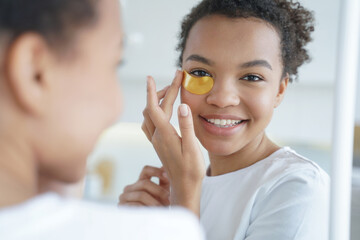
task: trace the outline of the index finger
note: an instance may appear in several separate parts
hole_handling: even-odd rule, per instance
[[[158,128],[162,125],[167,122],[165,114],[159,105],[159,101],[157,96],[155,83],[152,77],[149,76],[147,79],[147,107],[149,115],[154,125]]]
[[[182,76],[183,76],[181,71],[177,70],[176,73],[175,77],[171,85],[167,91],[165,96],[160,106],[164,111],[168,118],[170,118],[171,117],[174,103],[177,97],[182,80]]]

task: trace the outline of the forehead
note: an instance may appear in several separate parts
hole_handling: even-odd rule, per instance
[[[111,32],[112,31],[116,34],[122,33],[122,27],[120,15],[120,5],[119,0],[103,0],[97,2],[98,6],[99,20],[99,22],[103,29]]]
[[[237,18],[233,19],[218,15],[212,15],[199,20],[195,25],[194,25],[189,34],[184,53],[184,58],[185,60],[187,55],[197,53],[216,61],[227,60],[225,61],[234,60],[239,64],[239,62],[256,59],[264,59],[268,61],[277,61],[281,60],[280,41],[279,35],[274,27],[260,19],[254,18]]]

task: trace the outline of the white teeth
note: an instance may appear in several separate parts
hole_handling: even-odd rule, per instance
[[[243,120],[239,120],[223,119],[206,119],[208,122],[213,124],[217,126],[218,127],[230,127],[241,123],[242,121]]]

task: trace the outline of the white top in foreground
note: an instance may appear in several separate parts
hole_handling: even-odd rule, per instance
[[[65,240],[63,239],[86,240],[98,239],[105,240],[111,239],[132,240],[189,240],[203,240],[203,235],[196,217],[187,211],[179,208],[170,210],[157,208],[121,208],[106,206],[74,200],[65,200],[54,194],[46,194],[35,198],[21,205],[8,208],[0,209],[0,239],[13,240]]]
[[[329,177],[317,164],[297,154],[288,147],[283,147],[268,157],[246,168],[223,175],[204,178],[201,202],[201,221],[205,229],[208,240],[262,240],[266,239],[277,240],[328,240],[329,190]]]

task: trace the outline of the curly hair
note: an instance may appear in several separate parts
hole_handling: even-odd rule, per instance
[[[55,48],[59,49],[59,44],[65,46],[74,36],[73,32],[76,28],[90,25],[96,22],[97,16],[95,5],[96,0],[11,0],[0,0],[0,36],[6,38],[8,46],[24,33],[31,32],[36,33],[42,36],[51,44],[57,43]]]
[[[183,19],[177,49],[180,53],[177,66],[182,67],[183,54],[190,31],[197,21],[207,16],[216,14],[225,16],[229,18],[248,18],[253,17],[261,19],[271,24],[278,32],[281,40],[280,44],[281,48],[282,62],[284,67],[282,75],[289,74],[290,80],[297,79],[298,69],[304,62],[310,62],[310,57],[305,47],[306,44],[312,40],[311,34],[314,30],[314,20],[313,13],[302,6],[297,2],[290,0],[204,0],[194,7],[188,15]]]

